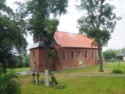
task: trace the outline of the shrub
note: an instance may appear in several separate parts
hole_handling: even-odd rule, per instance
[[[0,74],[0,94],[21,94],[21,90],[20,85],[17,81],[17,75],[15,73],[11,72],[9,73],[4,73]]]
[[[115,69],[114,70],[113,68],[112,73],[123,73],[121,69],[117,68]]]

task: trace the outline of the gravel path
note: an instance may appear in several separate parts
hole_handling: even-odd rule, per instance
[[[100,77],[105,76],[121,76],[119,77],[125,76],[124,74],[62,74],[60,75],[73,76],[88,76],[86,77],[95,76],[102,76]]]
[[[125,76],[125,74],[77,74],[73,73],[75,74],[71,73],[73,74],[62,73],[58,74],[59,73],[53,73],[57,75],[71,76],[88,76],[86,77],[93,76],[121,76],[119,77]],[[22,72],[17,73],[20,75],[25,75],[32,74],[32,72],[30,71],[24,71]],[[44,74],[42,73],[41,73],[39,74]]]

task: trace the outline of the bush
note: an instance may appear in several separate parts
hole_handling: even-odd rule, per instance
[[[17,81],[17,75],[15,73],[11,72],[9,73],[2,73],[0,76],[0,94],[21,94],[21,90],[20,85]]]
[[[123,73],[121,69],[115,68],[117,69],[113,69],[112,72],[113,73]]]

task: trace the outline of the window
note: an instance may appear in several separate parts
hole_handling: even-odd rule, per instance
[[[88,58],[88,53],[89,52],[85,51],[85,58]]]
[[[96,52],[92,51],[92,57],[95,58],[95,53]]]
[[[73,51],[71,52],[72,56],[72,59],[75,59],[75,52]]]
[[[65,51],[62,51],[62,59],[65,60],[66,60],[66,55]]]

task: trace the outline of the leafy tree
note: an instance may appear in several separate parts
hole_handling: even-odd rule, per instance
[[[11,72],[4,74],[5,73],[1,74],[0,75],[0,94],[21,94],[21,88],[19,87],[21,87],[19,83],[17,82],[17,78],[18,78],[16,74],[12,72]]]
[[[80,33],[82,33],[86,34],[89,38],[93,38],[94,40],[92,44],[97,46],[98,48],[99,63],[100,65],[99,71],[102,72],[103,72],[102,54],[102,47],[107,45],[108,40],[111,38],[111,34],[113,31],[115,27],[116,23],[119,18],[118,17],[117,18],[115,13],[113,13],[114,6],[110,5],[106,0],[80,0],[81,2],[79,6],[78,7],[79,10],[84,11],[83,13],[84,13],[82,17],[78,20],[78,22]]]
[[[29,55],[25,55],[27,56],[23,57],[23,67],[29,67],[30,61],[30,56]]]
[[[111,61],[113,58],[113,60],[116,59],[116,52],[118,51],[115,50],[109,49],[105,51],[104,50],[103,55],[106,61]]]
[[[46,69],[49,70],[50,68],[49,55],[51,44],[52,46],[53,36],[54,34],[57,29],[57,27],[59,23],[58,19],[56,17],[61,15],[62,13],[66,13],[66,9],[68,1],[69,0],[32,0],[28,2],[28,11],[30,15],[28,16],[30,16],[29,23],[29,28],[28,28],[31,32],[33,35],[34,39],[38,42],[38,41],[43,42],[44,42],[45,49],[46,53]],[[49,86],[48,82],[44,84],[46,84],[46,86]]]
[[[27,10],[26,9],[27,5],[24,3],[18,2],[13,3],[16,4],[17,8],[16,7],[16,12],[14,14],[14,18],[18,23],[19,25],[20,23],[21,30],[26,36],[27,34],[26,30],[27,24],[27,19],[26,18],[27,14]]]
[[[117,53],[124,52],[125,52],[125,47],[117,50],[116,49]]]
[[[2,72],[6,72],[6,68],[9,67],[13,67],[14,63],[16,62],[15,60],[16,56],[25,54],[26,52],[26,47],[27,43],[25,39],[24,34],[21,29],[21,24],[19,23],[20,22],[14,19],[14,14],[12,10],[6,5],[5,0],[1,0],[0,3],[0,64],[2,68]]]

